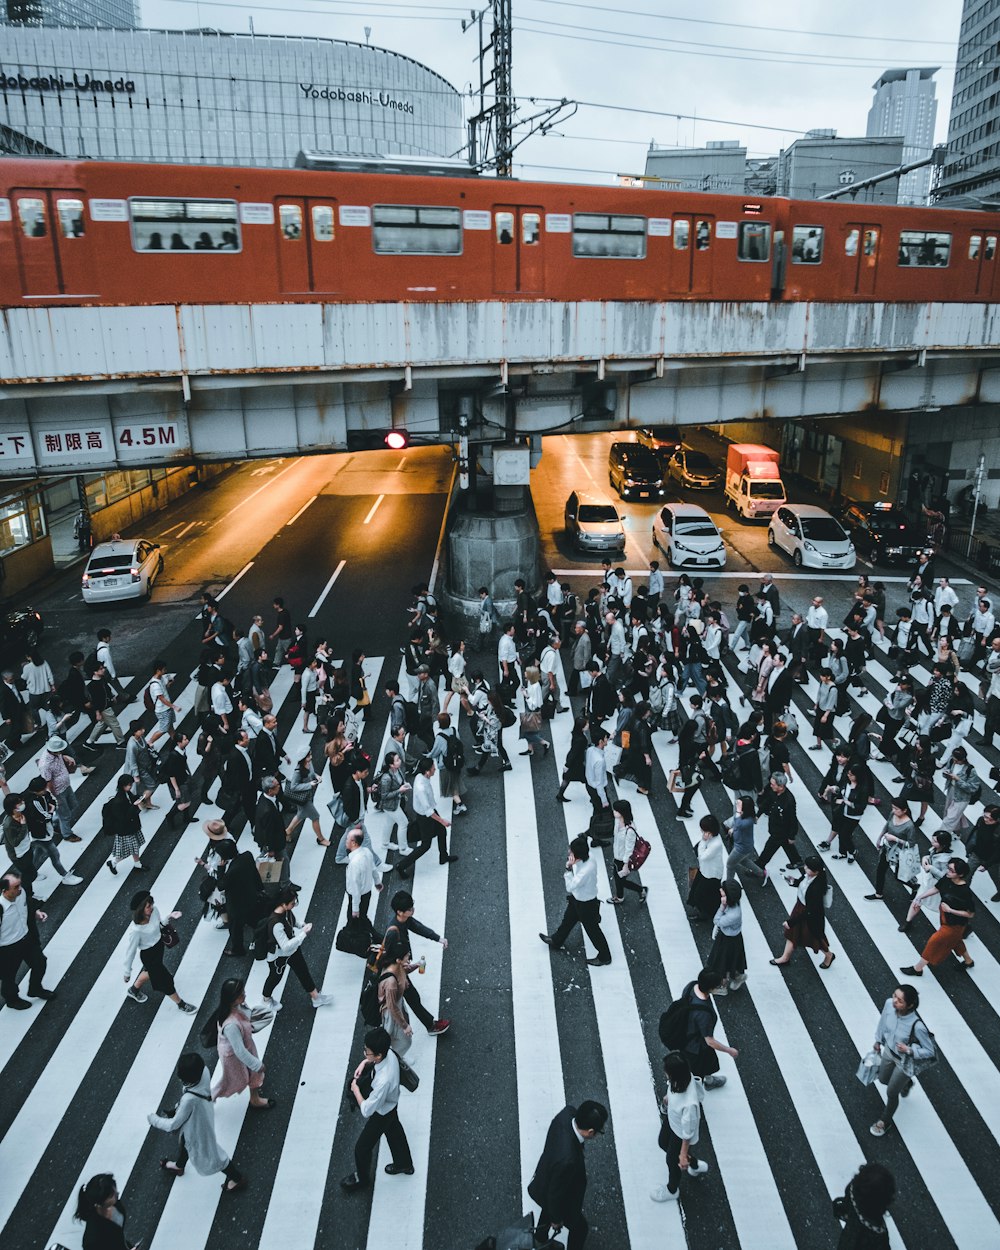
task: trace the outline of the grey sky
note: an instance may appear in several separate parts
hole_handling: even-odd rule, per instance
[[[605,0],[514,0],[514,87],[524,117],[537,110],[527,97],[558,98],[651,110],[648,114],[584,106],[555,133],[530,139],[517,151],[517,176],[603,182],[616,173],[641,172],[649,140],[668,146],[699,146],[709,139],[739,139],[753,155],[769,155],[812,127],[834,127],[841,136],[864,134],[872,84],[885,68],[939,65],[937,141],[946,136],[962,0],[913,0],[888,4],[843,0],[838,5],[802,0],[794,7],[771,0],[720,0],[699,6],[672,0],[623,0],[618,7]],[[210,3],[199,0],[141,0],[143,22],[149,26],[247,31],[251,15],[257,33],[322,36],[363,42],[367,25],[372,43],[416,58],[462,89],[477,79],[475,34],[461,32],[460,22],[471,10],[454,0],[437,4],[382,0],[304,0]]]

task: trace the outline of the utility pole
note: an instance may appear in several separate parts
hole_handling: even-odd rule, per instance
[[[512,84],[512,0],[491,0],[489,8],[470,12],[470,19],[462,22],[463,32],[476,25],[479,36],[479,112],[469,120],[471,162],[481,168],[493,167],[498,177],[512,178],[513,135],[515,106]],[[488,39],[484,43],[484,19],[489,14],[493,26]],[[487,103],[488,96],[492,96],[492,102]]]

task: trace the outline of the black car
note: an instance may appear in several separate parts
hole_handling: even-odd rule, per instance
[[[0,614],[0,663],[14,667],[18,676],[26,655],[37,645],[44,628],[42,617],[35,609],[29,607]]]
[[[840,519],[851,538],[859,554],[866,556],[874,563],[915,565],[926,544],[926,535],[895,505],[884,502],[871,503],[854,503],[845,508]]]
[[[609,480],[612,487],[617,490],[622,499],[631,499],[645,496],[653,500],[662,499],[665,493],[663,471],[658,456],[646,447],[634,442],[616,442],[611,445],[609,456]]]
[[[636,430],[636,438],[639,443],[647,447],[661,457],[667,457],[682,445],[681,431],[679,426],[672,424],[670,425],[657,425],[642,427]]]

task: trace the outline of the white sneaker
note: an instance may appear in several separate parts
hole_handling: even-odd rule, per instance
[[[330,994],[319,993],[316,997],[311,999],[313,1007],[317,1009],[324,1006],[331,1005],[333,1002],[333,996]]]
[[[280,1000],[264,997],[262,1000],[262,1004],[272,1011],[276,1013],[282,1009],[283,1004]]]
[[[727,996],[729,992],[729,988],[725,985],[722,985],[711,991],[712,997],[718,997]]]
[[[677,1200],[679,1194],[671,1192],[665,1184],[664,1184],[653,1189],[650,1194],[650,1198],[655,1202],[662,1203]]]
[[[83,878],[73,873],[66,873],[61,879],[63,884],[71,886],[82,884]]]
[[[710,1170],[710,1166],[707,1161],[701,1160],[694,1166],[689,1166],[687,1174],[691,1177],[700,1177],[705,1175]]]

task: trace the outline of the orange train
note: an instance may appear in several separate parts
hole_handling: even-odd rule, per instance
[[[96,305],[414,302],[517,300],[596,301],[790,301],[989,302],[995,297],[999,220],[991,214],[953,210],[745,197],[405,173],[216,167],[5,158],[0,166],[0,307]]]

